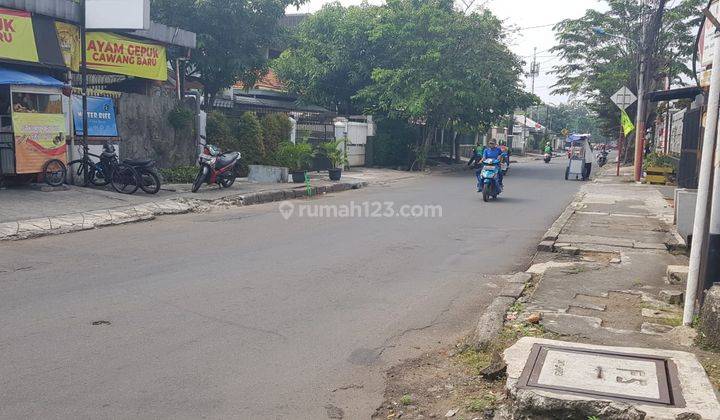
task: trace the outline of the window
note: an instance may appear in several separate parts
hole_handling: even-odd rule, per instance
[[[13,92],[12,98],[13,108],[13,112],[30,113],[58,114],[62,113],[62,94],[44,94],[21,92]]]

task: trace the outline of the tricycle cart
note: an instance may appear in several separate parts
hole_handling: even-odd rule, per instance
[[[63,83],[47,75],[28,73],[12,69],[0,67],[0,179],[5,178],[26,180],[35,178],[43,181],[52,186],[58,186],[64,182],[66,174],[67,150],[66,138],[70,126],[69,97],[63,94]]]
[[[592,152],[592,148],[590,144],[590,135],[586,134],[581,135],[573,134],[566,139],[566,147],[568,151],[568,165],[565,172],[565,181],[574,176],[576,180],[581,178],[584,182],[589,179],[591,173],[593,156]]]

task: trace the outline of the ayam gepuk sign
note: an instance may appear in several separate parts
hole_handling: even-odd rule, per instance
[[[163,81],[167,80],[167,58],[165,46],[157,45],[138,41],[111,33],[103,32],[88,32],[86,46],[86,55],[88,68],[100,71]]]
[[[31,14],[27,12],[0,8],[0,57],[15,60],[34,62],[38,62],[38,53],[36,47]]]

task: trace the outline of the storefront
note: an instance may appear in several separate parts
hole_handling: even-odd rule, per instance
[[[0,67],[0,177],[23,176],[40,173],[47,169],[45,164],[56,159],[63,163],[67,163],[67,140],[71,125],[69,98],[63,94],[64,83],[47,75],[28,73]]]

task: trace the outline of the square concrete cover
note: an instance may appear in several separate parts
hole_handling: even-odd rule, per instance
[[[671,419],[682,413],[696,413],[707,419],[720,419],[720,406],[704,370],[693,354],[684,352],[650,349],[601,346],[524,337],[503,353],[508,367],[508,389],[513,395],[519,391],[532,392],[540,396],[565,400],[612,400],[625,402],[646,413],[648,418]]]

